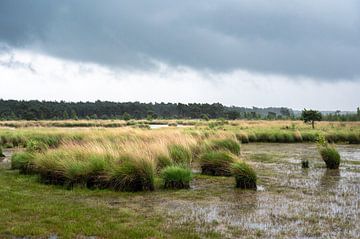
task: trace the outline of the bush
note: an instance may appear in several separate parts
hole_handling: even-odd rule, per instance
[[[189,188],[190,188],[190,182],[192,178],[192,174],[190,169],[177,166],[168,166],[162,170],[161,175],[162,178],[164,183],[164,188],[178,189]]]
[[[231,171],[235,178],[237,188],[250,189],[256,189],[257,187],[256,183],[257,179],[256,173],[255,172],[252,167],[247,164],[244,162],[236,162],[231,165]]]
[[[227,150],[236,155],[239,155],[240,153],[240,144],[234,140],[232,139],[221,139],[219,140],[215,140],[211,141],[210,146],[211,149],[216,150]]]
[[[327,168],[332,169],[338,169],[340,164],[340,156],[338,152],[333,146],[328,146],[328,145],[319,148],[319,151],[322,158],[326,164]]]
[[[230,168],[231,164],[237,161],[236,157],[228,152],[224,151],[210,151],[206,153],[205,153],[200,156],[200,163],[202,171],[202,174],[217,176],[231,176],[231,170]]]
[[[114,167],[110,180],[110,184],[114,190],[125,191],[154,191],[154,167],[152,162],[148,160],[142,159],[130,159],[123,162],[118,166]]]
[[[27,174],[35,172],[34,171],[34,167],[33,162],[34,156],[32,153],[26,152],[16,152],[18,153],[14,153],[11,158],[11,169],[16,170],[17,168],[20,172],[21,173]]]
[[[175,164],[184,165],[190,165],[192,157],[191,152],[186,148],[184,146],[175,144],[176,145],[170,145],[168,149],[169,151],[170,157],[173,161]]]

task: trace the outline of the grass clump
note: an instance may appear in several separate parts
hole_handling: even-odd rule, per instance
[[[236,137],[239,142],[244,143],[248,143],[250,142],[248,134],[245,132],[241,132],[237,134],[236,133]]]
[[[179,189],[190,188],[190,182],[192,178],[192,173],[190,169],[178,166],[168,166],[162,170],[161,175],[162,178],[164,183],[164,188],[175,189]]]
[[[309,161],[307,160],[302,160],[301,163],[302,168],[309,168]]]
[[[256,183],[257,179],[257,177],[256,173],[251,166],[241,161],[242,162],[237,162],[232,164],[231,167],[231,171],[235,178],[237,188],[248,189],[256,189],[257,187]]]
[[[236,141],[232,139],[218,139],[220,140],[215,140],[211,141],[210,146],[211,149],[216,150],[227,150],[236,155],[239,155],[240,153],[240,144]]]
[[[173,165],[173,161],[172,160],[169,156],[161,154],[156,157],[157,165],[157,169],[160,170],[166,167]]]
[[[18,153],[14,153],[11,158],[11,169],[20,171],[20,173],[28,174],[33,172],[34,171],[34,167],[33,162],[32,162],[34,158],[34,154],[33,154],[29,152],[16,152]]]
[[[1,146],[0,147],[0,157],[5,157],[4,153],[3,155],[3,150]]]
[[[326,165],[328,169],[338,169],[340,164],[340,155],[336,149],[332,146],[329,146],[328,144],[328,146],[320,148],[319,150],[320,154]]]
[[[317,139],[317,142],[318,150],[321,156],[325,163],[327,168],[332,169],[338,169],[340,164],[340,155],[337,150],[334,146],[328,144],[325,138],[325,136],[320,134]]]
[[[154,191],[154,180],[155,172],[153,163],[149,160],[141,159],[130,159],[120,163],[120,165],[116,166],[113,170],[110,180],[111,187],[115,190],[120,191],[129,191],[133,192],[140,191]]]
[[[231,170],[230,168],[231,164],[237,161],[236,157],[230,153],[226,151],[210,151],[205,153],[200,156],[200,162],[202,173],[203,174],[207,175],[220,176],[231,176]]]
[[[190,165],[192,159],[192,155],[189,149],[181,145],[175,144],[171,145],[170,145],[168,149],[171,160],[176,164],[183,165]]]

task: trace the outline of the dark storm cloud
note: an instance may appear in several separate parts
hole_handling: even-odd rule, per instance
[[[300,0],[290,1],[286,0],[270,1],[266,0],[178,1],[159,0],[145,1],[130,0],[126,1],[110,0],[105,1],[83,0],[64,0],[60,1],[38,0],[1,0],[0,5],[0,40],[13,47],[34,49],[56,56],[74,60],[89,61],[119,67],[133,67],[142,68],[151,66],[153,60],[175,65],[183,65],[199,69],[208,69],[222,72],[240,68],[257,72],[307,76],[325,79],[358,79],[360,75],[360,5],[358,0],[337,1],[333,0]]]

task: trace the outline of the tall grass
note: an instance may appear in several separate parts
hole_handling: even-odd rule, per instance
[[[155,169],[154,165],[151,161],[143,159],[127,159],[112,170],[110,180],[110,184],[113,189],[123,191],[148,191],[146,190],[153,191],[154,189],[154,185]]]
[[[178,166],[168,166],[162,170],[161,175],[162,178],[164,183],[164,188],[177,189],[189,188],[190,186],[190,182],[192,178],[192,174],[190,169],[189,168],[185,168]]]
[[[0,147],[0,157],[5,157],[4,153],[3,155],[3,150],[1,146]]]
[[[227,150],[232,153],[236,155],[239,155],[240,153],[240,145],[236,140],[227,138],[228,139],[216,139],[209,142],[208,148],[212,150]]]
[[[226,151],[209,151],[201,155],[200,160],[200,164],[202,172],[202,174],[217,176],[231,176],[231,171],[230,167],[232,163],[236,162],[237,160],[236,156]]]
[[[246,163],[242,161],[231,164],[231,169],[233,175],[234,175],[236,183],[236,187],[238,188],[247,189],[256,189],[257,187],[257,176],[254,170],[251,166]]]

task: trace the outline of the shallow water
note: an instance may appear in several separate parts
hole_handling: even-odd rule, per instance
[[[251,144],[243,146],[243,156],[255,167],[258,172],[260,188],[256,191],[237,190],[233,188],[234,183],[232,178],[207,179],[195,180],[192,186],[192,190],[203,190],[208,196],[200,200],[184,199],[178,200],[167,200],[161,205],[168,216],[168,223],[182,225],[194,224],[198,233],[205,235],[210,231],[217,232],[228,238],[253,236],[267,238],[360,238],[360,165],[352,164],[347,161],[360,161],[360,146],[342,145],[337,145],[343,161],[339,170],[330,170],[326,169],[316,150],[315,146],[311,144]],[[253,154],[268,154],[275,158],[270,163],[250,161]],[[311,168],[304,170],[300,166],[301,159],[309,159]]]

